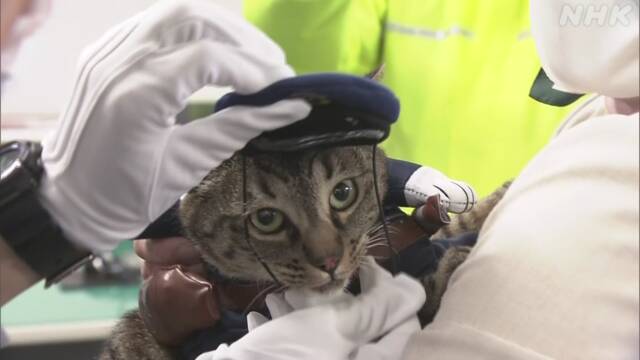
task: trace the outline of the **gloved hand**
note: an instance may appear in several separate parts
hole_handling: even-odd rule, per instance
[[[417,207],[426,203],[428,198],[438,195],[442,205],[448,212],[461,213],[470,211],[477,202],[477,197],[473,188],[464,182],[451,179],[436,169],[427,166],[423,166],[405,161],[388,158],[387,163],[387,169],[389,176],[389,191],[386,201],[391,203],[395,206],[402,206]]]
[[[393,277],[369,258],[360,270],[360,279],[363,292],[358,296],[337,296],[326,304],[304,308],[310,304],[304,297],[300,298],[300,293],[287,293],[283,296],[269,295],[266,301],[275,319],[256,326],[265,320],[255,314],[248,318],[252,328],[251,332],[230,346],[222,345],[215,351],[201,355],[197,360],[260,359],[363,359],[397,359],[401,354],[409,336],[420,329],[416,314],[426,299],[424,290],[418,282],[402,274]],[[304,309],[295,311],[295,305]]]
[[[210,171],[262,132],[287,125],[306,116],[311,108],[302,100],[285,100],[266,107],[233,107],[183,126],[174,125],[174,117],[185,105],[187,97],[205,85],[231,86],[240,93],[252,93],[277,80],[293,75],[279,47],[244,20],[205,0],[169,1],[159,2],[140,14],[115,27],[81,56],[79,71],[71,100],[61,117],[57,131],[44,144],[43,161],[46,172],[42,180],[41,193],[43,204],[60,225],[68,237],[79,245],[97,251],[109,250],[122,240],[135,237],[152,221],[172,205],[182,194],[195,185]]]

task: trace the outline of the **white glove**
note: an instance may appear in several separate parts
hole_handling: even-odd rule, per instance
[[[265,321],[259,316],[252,315],[248,318],[253,330],[230,346],[222,345],[215,351],[201,355],[197,360],[259,359],[263,360],[276,359],[302,360],[307,359],[330,359],[334,360],[349,359],[395,359],[399,358],[410,336],[421,329],[416,314],[424,302],[425,296],[424,290],[418,282],[402,274],[393,277],[369,258],[360,270],[360,279],[363,292],[358,296],[337,296],[327,304],[310,307],[295,311],[295,302],[300,306],[307,306],[314,302],[301,299],[301,293],[288,292],[283,295],[268,295],[267,303],[274,319],[255,327],[256,324]]]
[[[439,195],[445,206],[449,212],[458,213],[469,212],[477,202],[477,197],[473,188],[464,182],[451,179],[439,171],[433,168],[422,166],[415,171],[409,178],[406,183],[404,189],[405,198],[409,206],[419,206],[425,203],[428,198],[434,195]]]
[[[113,248],[119,241],[134,237],[160,215],[186,191],[197,184],[206,174],[262,132],[287,125],[306,116],[311,106],[300,100],[285,100],[266,107],[233,107],[183,126],[174,125],[174,116],[186,105],[186,98],[205,85],[233,86],[237,92],[248,93],[254,92],[275,81],[293,75],[280,48],[259,31],[244,20],[205,0],[174,1],[168,0],[160,2],[111,30],[83,53],[72,97],[53,137],[44,143],[43,159],[46,172],[41,189],[43,203],[71,240],[92,250],[101,251]]]

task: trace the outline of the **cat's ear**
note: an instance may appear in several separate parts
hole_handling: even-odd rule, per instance
[[[373,80],[379,82],[381,81],[384,74],[384,63],[375,68],[372,72],[371,72],[366,75],[365,77]]]

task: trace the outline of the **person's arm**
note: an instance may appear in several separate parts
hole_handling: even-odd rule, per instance
[[[8,281],[0,283],[3,298],[10,299],[42,276],[50,279],[70,264],[60,249],[73,250],[105,251],[113,249],[119,242],[136,237],[184,193],[194,186],[210,171],[262,132],[285,126],[306,117],[311,108],[304,100],[283,100],[265,107],[231,107],[184,125],[175,124],[174,119],[192,93],[207,85],[230,86],[241,93],[253,93],[276,81],[293,75],[280,48],[261,32],[239,17],[206,0],[177,1],[162,1],[110,30],[81,56],[74,92],[53,136],[42,146],[42,156],[30,152],[33,170],[23,176],[3,176],[0,206],[0,232],[12,249],[38,274],[35,278],[5,250]],[[44,231],[42,218],[30,215],[37,212],[52,217]]]
[[[31,286],[42,278],[36,273],[25,263],[17,256],[0,235],[0,306],[5,305],[17,295]]]
[[[636,359],[639,352],[638,335],[639,298],[638,181],[639,118],[637,113],[629,116],[611,115],[592,118],[562,132],[530,162],[486,221],[473,251],[452,277],[435,320],[411,340],[408,346],[406,360],[422,359],[425,353],[442,360],[474,358],[499,359]]]

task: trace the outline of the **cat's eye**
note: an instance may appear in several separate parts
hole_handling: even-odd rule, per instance
[[[276,232],[282,228],[284,221],[284,216],[281,211],[271,208],[264,208],[258,210],[254,212],[250,215],[250,220],[253,225],[260,231],[267,234]]]
[[[347,208],[353,204],[357,197],[357,189],[354,181],[349,179],[339,182],[334,188],[331,194],[330,199],[330,206],[336,210],[343,210]]]

